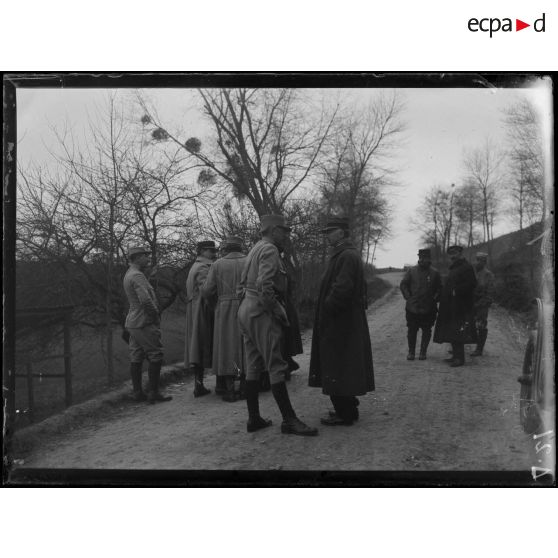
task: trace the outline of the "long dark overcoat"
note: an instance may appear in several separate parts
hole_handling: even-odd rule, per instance
[[[433,341],[437,343],[475,343],[477,339],[476,330],[474,324],[474,292],[476,284],[475,270],[467,260],[461,258],[449,265],[449,273],[443,286],[440,301]]]
[[[333,250],[327,269],[322,278],[315,316],[312,343],[309,382],[310,387],[321,387],[325,395],[362,395],[375,389],[371,344],[366,314],[366,286],[362,261],[359,254],[350,241],[346,241]]]

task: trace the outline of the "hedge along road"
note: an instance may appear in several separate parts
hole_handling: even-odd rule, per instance
[[[311,330],[304,335],[304,354],[296,357],[301,367],[292,377],[289,388],[294,407],[300,418],[319,429],[319,436],[308,438],[280,434],[281,417],[270,393],[260,394],[261,415],[273,419],[273,427],[254,433],[246,433],[247,412],[244,401],[225,403],[213,394],[194,400],[192,379],[166,387],[173,396],[172,402],[152,406],[134,403],[124,404],[107,418],[96,416],[60,437],[47,438],[24,455],[14,455],[24,467],[53,468],[223,470],[348,470],[474,471],[530,470],[532,465],[531,438],[523,433],[518,420],[519,385],[516,380],[521,371],[524,339],[505,310],[497,307],[492,309],[489,319],[489,335],[484,357],[474,359],[468,357],[465,367],[451,368],[443,360],[447,356],[447,345],[431,345],[427,361],[407,361],[404,301],[398,289],[401,272],[381,276],[394,286],[386,295],[372,304],[368,311],[377,390],[360,398],[360,420],[352,426],[325,427],[318,421],[332,406],[321,390],[307,387]],[[207,383],[211,388],[215,380],[210,375]]]

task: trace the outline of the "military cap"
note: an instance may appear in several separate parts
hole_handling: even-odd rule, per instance
[[[260,229],[262,232],[275,227],[280,227],[287,231],[291,232],[291,227],[287,224],[283,215],[269,214],[260,216]]]
[[[228,236],[224,241],[221,246],[223,248],[237,247],[241,247],[243,242],[241,238],[237,236]]]
[[[338,229],[347,230],[349,229],[349,221],[347,217],[332,217],[328,219],[324,228],[322,228],[320,232],[325,234],[332,230]]]
[[[449,247],[448,246],[447,253],[450,254],[457,254],[462,253],[463,249],[463,247],[459,245],[454,245]]]
[[[484,252],[477,252],[476,254],[476,258],[479,259],[488,259],[488,254]]]
[[[144,246],[133,245],[128,248],[128,257],[130,258],[133,256],[141,254],[150,254],[152,250]]]
[[[418,256],[420,257],[431,258],[431,250],[429,249],[419,249],[418,252]]]
[[[200,252],[207,249],[217,250],[217,248],[214,241],[206,240],[207,241],[202,241],[197,243],[197,250]]]

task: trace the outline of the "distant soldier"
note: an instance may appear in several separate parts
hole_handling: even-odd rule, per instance
[[[434,333],[434,343],[452,343],[452,357],[445,360],[453,367],[463,366],[465,361],[464,344],[476,342],[476,331],[474,325],[474,290],[476,286],[476,277],[472,266],[463,256],[463,248],[459,246],[450,246],[447,252],[450,259],[449,272],[443,286],[440,298],[439,310]]]
[[[476,348],[471,354],[472,357],[482,356],[488,333],[487,324],[488,312],[493,300],[492,297],[494,285],[494,275],[487,267],[488,254],[479,251],[476,255],[476,262],[475,269],[477,284],[474,294],[474,303],[475,325],[478,338]]]
[[[309,427],[297,418],[291,404],[285,381],[285,375],[288,371],[288,365],[282,356],[283,327],[288,325],[287,315],[280,301],[287,287],[286,280],[286,271],[280,257],[280,252],[291,229],[286,225],[284,217],[280,215],[262,215],[261,220],[262,239],[256,243],[247,257],[240,284],[242,300],[240,306],[238,316],[241,331],[243,335],[247,365],[246,395],[249,417],[246,431],[251,432],[270,426],[272,422],[261,417],[259,410],[259,379],[263,371],[269,371],[272,393],[282,415],[283,421],[281,427],[282,433],[306,436],[317,435],[317,429]]]
[[[418,329],[422,329],[419,360],[425,360],[428,346],[431,338],[432,328],[435,322],[437,313],[437,305],[441,292],[441,278],[439,272],[431,266],[431,254],[430,249],[418,249],[418,265],[408,269],[400,284],[401,291],[406,301],[406,313],[408,348],[407,360],[414,360]]]
[[[128,254],[130,265],[123,279],[123,285],[129,304],[129,311],[126,318],[125,327],[129,335],[130,370],[133,388],[133,396],[136,401],[146,400],[150,403],[171,401],[172,397],[162,395],[159,391],[159,384],[163,355],[160,325],[160,311],[155,292],[143,272],[149,267],[149,258],[150,250],[143,247],[130,247]],[[142,387],[142,365],[145,357],[148,361],[148,369],[149,389],[146,397]]]
[[[217,378],[224,378],[224,384],[225,392],[223,396],[224,401],[232,402],[236,401],[239,394],[235,393],[235,378],[240,376],[244,379],[245,373],[242,340],[237,317],[240,301],[238,293],[238,286],[246,258],[242,251],[242,240],[235,236],[229,236],[222,245],[222,257],[211,265],[204,285],[202,289],[202,296],[215,306],[212,367]]]
[[[334,409],[325,417],[321,419],[321,423],[328,426],[351,425],[359,418],[358,406],[359,402],[356,396],[375,390],[373,363],[370,337],[366,315],[367,295],[362,259],[349,237],[349,226],[347,218],[331,218],[322,232],[327,237],[331,250],[329,263],[321,282],[314,322],[312,341],[309,381],[310,387],[321,387],[323,394],[330,396]]]
[[[195,379],[194,397],[200,397],[209,394],[210,390],[204,387],[204,369],[212,367],[213,310],[207,302],[201,297],[201,289],[205,282],[210,268],[216,258],[217,250],[214,241],[203,241],[198,243],[197,250],[198,255],[189,272],[186,283],[187,304],[186,317],[185,352],[184,362],[186,367],[192,369]]]

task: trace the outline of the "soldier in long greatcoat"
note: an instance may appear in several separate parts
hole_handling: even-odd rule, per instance
[[[347,218],[331,218],[323,232],[327,237],[332,250],[329,263],[321,282],[314,323],[311,354],[309,382],[310,387],[321,387],[324,394],[330,396],[334,409],[329,415],[321,419],[321,423],[329,426],[350,425],[359,418],[357,397],[375,389],[371,344],[366,314],[367,300],[366,285],[361,257],[349,237],[349,227]]]
[[[452,357],[445,360],[453,367],[463,366],[465,361],[464,348],[465,344],[476,342],[477,338],[474,322],[474,290],[477,283],[474,270],[470,263],[463,256],[463,248],[459,246],[450,246],[447,252],[450,259],[449,272],[443,285],[433,339],[435,343],[452,343]]]
[[[475,274],[476,272],[477,285],[474,292],[474,303],[475,325],[477,332],[477,344],[475,349],[471,354],[472,357],[482,356],[488,333],[488,313],[493,300],[494,280],[494,275],[487,267],[488,254],[479,251],[476,256]]]
[[[194,396],[199,397],[211,393],[204,385],[204,369],[212,366],[213,311],[213,309],[201,296],[201,290],[206,280],[210,267],[216,259],[217,249],[213,241],[203,241],[198,243],[197,248],[198,255],[189,272],[186,283],[186,293],[187,297],[184,365],[191,370],[195,378]]]
[[[253,432],[271,425],[271,421],[261,417],[259,410],[259,382],[261,374],[267,370],[270,376],[271,390],[283,418],[281,433],[305,436],[317,435],[317,429],[309,427],[299,420],[291,404],[285,381],[285,375],[288,371],[288,365],[282,355],[283,329],[288,323],[285,309],[281,303],[287,286],[285,269],[280,257],[280,252],[291,229],[282,215],[262,215],[261,220],[262,239],[258,241],[247,256],[240,283],[240,287],[242,299],[238,315],[240,328],[243,335],[247,364],[246,397],[249,417],[247,425],[247,432]]]
[[[238,288],[246,257],[242,252],[242,241],[239,237],[229,236],[222,245],[223,256],[211,265],[204,285],[202,289],[202,296],[215,306],[213,344],[212,368],[218,378],[224,378],[225,392],[222,399],[233,403],[240,394],[235,393],[234,386],[235,377],[245,377],[245,371],[242,341],[237,316],[240,302]]]

